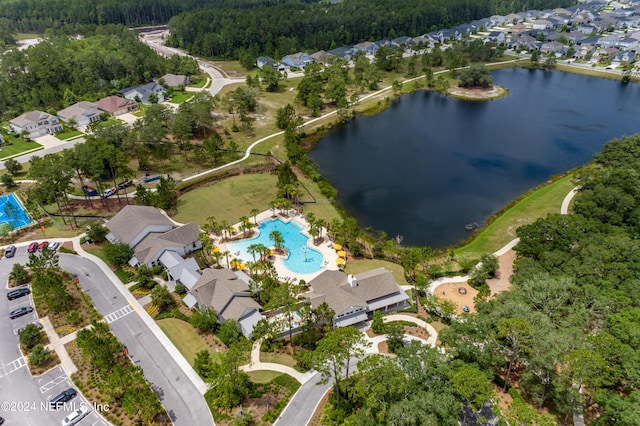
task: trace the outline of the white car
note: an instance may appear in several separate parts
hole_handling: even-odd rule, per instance
[[[101,196],[102,198],[106,198],[116,193],[117,192],[117,188],[116,190],[115,186],[104,191]]]
[[[90,410],[88,406],[82,405],[80,408],[74,411],[65,418],[62,422],[62,426],[70,426],[75,425],[81,421],[81,420],[88,415]]]
[[[48,249],[52,251],[56,251],[60,246],[60,243],[58,242],[53,242],[48,245]]]

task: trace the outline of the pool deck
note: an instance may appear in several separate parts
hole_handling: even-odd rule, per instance
[[[256,219],[258,223],[271,219],[279,219],[285,222],[293,221],[303,227],[302,233],[308,237],[307,246],[321,253],[324,258],[324,261],[321,267],[317,272],[304,274],[294,272],[288,269],[284,264],[284,256],[275,255],[274,265],[280,280],[293,282],[301,280],[308,282],[319,275],[326,270],[339,270],[337,263],[338,256],[336,252],[333,248],[333,243],[323,234],[323,242],[317,246],[313,244],[312,239],[308,232],[309,228],[308,224],[302,215],[295,212],[290,214],[288,218],[277,214],[274,217],[269,209],[257,215]],[[219,238],[213,242],[222,251],[230,250],[226,243],[221,243]],[[241,234],[239,223],[232,225],[238,231],[234,236]],[[232,256],[229,257],[231,262],[234,257],[232,251]],[[253,217],[249,218],[253,223]],[[242,241],[237,239],[235,242]]]

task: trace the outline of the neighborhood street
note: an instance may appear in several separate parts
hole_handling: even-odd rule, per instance
[[[200,391],[192,382],[175,359],[165,346],[156,336],[142,319],[137,307],[132,307],[116,286],[96,263],[83,257],[60,254],[60,267],[69,272],[78,275],[82,288],[91,298],[97,310],[106,317],[110,327],[119,340],[128,347],[133,362],[142,368],[147,379],[165,407],[175,425],[192,426],[196,420],[198,425],[214,425],[212,416]]]

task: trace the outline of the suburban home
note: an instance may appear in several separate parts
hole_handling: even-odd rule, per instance
[[[341,59],[345,59],[350,60],[354,52],[353,52],[352,48],[340,47],[339,48],[333,49],[328,51],[329,54]]]
[[[424,36],[419,36],[413,38],[411,43],[418,48],[426,47],[430,47],[432,43],[431,44],[431,40],[428,37]]]
[[[190,82],[190,78],[185,75],[166,74],[159,79],[164,80],[164,86],[173,89],[179,89],[182,85],[182,87],[187,86]]]
[[[399,286],[393,277],[392,272],[384,268],[377,268],[360,274],[347,276],[341,271],[326,270],[308,283],[312,290],[304,295],[314,308],[325,302],[336,313],[333,322],[334,327],[346,326],[359,323],[368,320],[376,310],[387,312],[406,307],[409,297]]]
[[[150,267],[161,264],[160,257],[167,251],[172,251],[183,257],[203,247],[199,239],[200,230],[193,222],[178,227],[158,209],[148,206],[127,205],[106,224],[110,232],[106,238],[111,242],[119,242],[127,245],[134,250],[134,254],[128,263],[132,266],[144,264]],[[167,263],[164,267],[175,267],[174,263]]]
[[[82,101],[62,110],[57,113],[58,117],[64,122],[70,125],[75,122],[72,127],[77,127],[86,126],[92,123],[100,120],[102,112],[99,110],[97,105],[90,102]]]
[[[161,103],[165,101],[164,95],[167,91],[163,86],[156,82],[152,82],[141,86],[132,86],[119,91],[119,93],[127,99],[139,101],[146,105],[151,105],[149,98],[150,95],[155,95],[157,99],[157,103]]]
[[[549,42],[543,43],[539,51],[543,54],[555,53],[556,54],[564,54],[566,51],[566,47],[561,43],[557,42],[553,41],[555,42]]]
[[[391,40],[391,44],[396,46],[403,47],[403,48],[409,46],[412,40],[412,38],[407,36],[401,36],[395,38]]]
[[[632,51],[622,51],[624,52],[619,52],[615,57],[613,62],[619,64],[624,63],[631,64],[635,62],[636,58],[636,54]]]
[[[327,52],[323,50],[320,50],[310,55],[311,60],[315,63],[323,64],[324,65],[328,65],[331,61],[333,57],[333,55],[332,55]]]
[[[487,40],[493,42],[497,44],[501,44],[505,42],[505,33],[501,31],[491,31],[486,37]]]
[[[299,52],[294,54],[283,57],[282,63],[290,67],[295,67],[299,68],[304,69],[304,67],[314,62],[307,53]]]
[[[354,54],[360,51],[364,52],[365,54],[366,55],[371,56],[375,55],[375,54],[380,46],[373,42],[365,41],[366,42],[359,43],[353,46],[353,48]]]
[[[264,317],[260,312],[262,308],[251,296],[248,284],[250,279],[244,272],[227,269],[218,269],[208,268],[202,271],[202,275],[189,290],[189,294],[183,299],[188,307],[211,307],[217,312],[220,322],[231,320],[236,320],[240,325],[243,335],[250,338],[254,328],[258,321]]]
[[[585,38],[584,34],[578,31],[574,31],[567,33],[563,34],[571,43],[575,44]]]
[[[267,57],[258,57],[256,60],[256,65],[259,69],[263,69],[264,66],[268,64],[276,62],[273,58]]]
[[[550,21],[543,19],[539,19],[534,21],[533,20],[532,29],[537,30],[543,30],[552,29],[553,27],[552,23]]]
[[[96,104],[98,108],[102,111],[106,112],[114,116],[123,115],[121,114],[129,113],[138,109],[138,105],[135,101],[116,96],[109,96],[99,100]]]
[[[12,131],[20,135],[24,131],[28,132],[29,138],[36,138],[48,134],[52,134],[63,131],[63,127],[60,123],[58,117],[52,115],[41,111],[32,111],[21,115],[11,120],[9,125]]]
[[[625,39],[618,40],[614,45],[614,47],[630,50],[635,50],[638,44],[638,40],[634,38],[623,38]]]
[[[587,45],[582,45],[576,52],[576,58],[583,60],[590,59],[595,49],[593,46]]]

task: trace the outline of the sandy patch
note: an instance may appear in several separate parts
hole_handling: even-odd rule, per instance
[[[470,88],[454,87],[449,89],[447,93],[451,95],[463,98],[477,100],[487,100],[501,97],[505,95],[507,91],[505,88],[496,85],[492,85],[492,87],[487,89],[481,88]]]
[[[498,258],[499,266],[499,270],[496,277],[488,280],[487,283],[491,290],[491,294],[492,296],[502,291],[509,289],[511,285],[510,278],[513,273],[513,264],[516,257],[516,253],[514,250],[510,250]]]
[[[435,288],[434,295],[441,299],[445,299],[451,301],[456,305],[456,309],[455,313],[459,315],[463,313],[463,306],[468,306],[471,313],[475,312],[473,299],[477,295],[478,291],[465,282],[461,282],[459,283],[448,283],[442,284]],[[461,293],[459,289],[466,289],[466,294]]]

